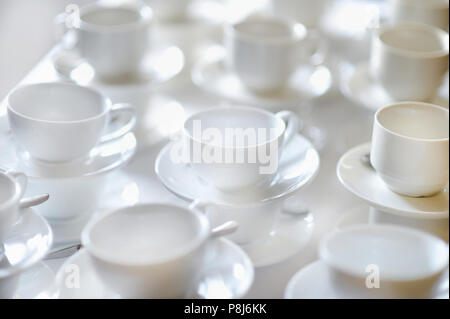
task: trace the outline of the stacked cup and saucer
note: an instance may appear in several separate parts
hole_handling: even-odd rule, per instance
[[[360,224],[380,225],[389,224],[406,227],[429,233],[448,242],[449,238],[449,196],[448,192],[449,148],[448,130],[449,126],[449,110],[439,106],[420,102],[400,102],[382,108],[376,112],[373,127],[372,142],[356,146],[343,155],[337,164],[337,175],[342,185],[367,205],[356,207],[342,216],[338,223],[338,230]],[[448,299],[448,270],[447,268],[446,293]]]
[[[228,106],[205,110],[194,114],[186,120],[180,138],[171,142],[160,151],[155,163],[156,174],[166,188],[180,198],[190,201],[205,213],[213,226],[218,225],[228,220],[235,220],[239,225],[237,231],[227,237],[240,245],[249,256],[255,267],[266,266],[282,261],[298,253],[308,242],[311,236],[314,223],[312,213],[284,206],[284,201],[297,190],[312,181],[319,169],[319,155],[309,141],[298,133],[298,119],[292,112],[284,111],[275,114],[258,108],[238,106]]]
[[[44,203],[34,208],[39,215],[45,217],[51,226],[54,234],[54,249],[58,246],[79,243],[81,230],[91,216],[101,200],[101,196],[109,175],[127,163],[136,151],[136,139],[132,131],[136,118],[134,108],[127,104],[112,104],[109,98],[93,89],[70,83],[56,82],[21,85],[8,95],[6,102],[7,116],[0,116],[0,146],[2,150],[0,165],[24,173],[28,178],[27,196],[35,196],[47,192],[51,197]]]
[[[363,61],[356,64],[345,62],[341,64],[341,83],[340,87],[342,94],[355,103],[371,110],[375,111],[382,105],[386,105],[401,101],[421,101],[449,107],[448,86],[449,33],[431,25],[408,22],[401,22],[396,24],[382,26],[373,31],[370,61]]]
[[[49,298],[54,296],[55,292],[53,285],[54,275],[52,271],[41,262],[51,247],[53,239],[52,231],[48,223],[32,207],[48,200],[48,194],[23,199],[27,186],[27,177],[23,173],[0,168],[0,298]],[[37,279],[29,280],[38,275]]]
[[[326,93],[331,86],[332,78],[329,69],[322,63],[325,55],[326,47],[320,37],[300,23],[283,18],[266,14],[258,14],[254,13],[242,19],[227,23],[224,28],[224,46],[216,46],[208,48],[205,53],[197,61],[192,70],[192,79],[195,84],[207,92],[235,103],[275,110],[285,107],[299,107],[303,102],[320,96]]]
[[[63,13],[56,17],[55,24],[64,33],[60,42],[50,54],[54,73],[56,77],[76,84],[95,88],[107,96],[115,103],[126,101],[134,106],[140,120],[136,126],[135,133],[140,145],[151,145],[158,142],[169,133],[158,123],[167,122],[167,118],[184,118],[183,108],[176,100],[164,94],[155,94],[154,89],[174,78],[183,70],[185,62],[184,55],[180,48],[170,43],[159,44],[154,41],[156,31],[152,9],[138,1],[126,1],[119,4],[105,1],[99,1],[82,6],[78,10],[79,16],[75,17],[71,14]]]

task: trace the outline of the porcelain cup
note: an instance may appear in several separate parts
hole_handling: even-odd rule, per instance
[[[449,166],[449,110],[435,105],[418,102],[402,102],[387,106],[378,110],[375,115],[370,156],[371,163],[379,176],[391,190],[400,194],[414,197],[429,196],[439,192],[448,184]]]
[[[371,75],[386,91],[391,97],[398,101],[429,101],[436,93],[449,66],[449,37],[448,33],[436,27],[423,24],[411,23],[399,23],[399,24],[383,26],[375,31],[373,35],[369,70]]]
[[[103,79],[112,80],[133,74],[139,71],[140,66],[150,47],[150,27],[152,20],[152,10],[138,1],[123,2],[119,4],[113,2],[99,1],[81,7],[68,15],[64,13],[57,17],[56,22],[65,25],[75,36],[75,48],[79,50],[82,57],[94,68],[96,75]]]
[[[162,22],[173,21],[180,19],[186,16],[187,8],[191,1],[189,0],[145,0],[145,3],[149,5],[153,11],[154,14],[157,19]]]
[[[25,191],[27,184],[27,177],[23,173],[10,171],[3,173],[5,172],[0,171],[0,245],[1,246],[4,239],[14,223],[19,219],[20,201]],[[2,254],[0,249],[0,260]]]
[[[184,151],[184,157],[190,164],[198,176],[223,191],[231,192],[241,190],[246,187],[258,187],[269,182],[276,174],[280,156],[284,147],[298,131],[298,119],[294,113],[287,111],[282,111],[276,114],[267,111],[249,107],[240,107],[236,106],[211,109],[194,114],[185,121],[184,128],[184,143],[181,143]],[[177,161],[177,150],[173,149],[171,155],[172,160]]]
[[[319,245],[319,256],[327,265],[330,273],[331,283],[342,298],[434,298],[437,294],[445,292],[439,282],[444,278],[448,265],[448,244],[441,239],[430,234],[409,228],[390,225],[360,225],[348,227],[344,230],[334,232],[325,236]]]
[[[428,0],[424,1],[420,0],[391,0],[387,3],[390,9],[391,20],[394,22],[415,22],[427,24],[435,26],[447,31],[449,28],[449,0]]]
[[[106,286],[123,298],[181,298],[190,296],[198,283],[204,268],[204,260],[211,248],[211,240],[215,237],[227,234],[235,229],[236,225],[232,222],[211,230],[208,220],[205,215],[196,210],[167,204],[158,204],[144,204],[118,209],[90,222],[83,231],[81,237],[83,245],[87,250],[95,270]]]
[[[120,104],[112,105],[110,99],[93,89],[68,83],[58,82],[25,85],[16,89],[8,96],[7,107],[9,122],[14,137],[21,146],[29,152],[32,158],[50,162],[67,162],[86,157],[97,144],[115,139],[133,129],[136,119],[134,108],[127,104]],[[114,130],[110,129],[115,119],[123,115],[128,116],[128,121]]]
[[[287,85],[289,80],[299,64],[306,61],[323,49],[319,38],[308,32],[304,25],[294,21],[274,16],[252,15],[243,20],[227,25],[224,32],[224,40],[226,51],[226,67],[236,74],[243,84],[251,90],[261,93],[268,93],[279,90]]]

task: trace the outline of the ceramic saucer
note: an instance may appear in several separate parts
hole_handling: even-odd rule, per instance
[[[21,216],[18,222],[14,224],[0,248],[0,279],[11,276],[30,268],[42,260],[49,250],[52,244],[53,238],[52,232],[49,225],[44,218],[39,215],[32,208],[28,208],[21,212]]]
[[[91,65],[82,58],[76,50],[66,50],[61,48],[54,53],[53,60],[53,64],[56,71],[64,78],[81,85],[87,85],[92,87],[103,88],[113,87],[116,89],[147,88],[167,81],[180,73],[184,66],[184,56],[182,51],[176,46],[167,46],[160,48],[156,48],[144,58],[139,72],[134,75],[116,79],[113,81],[107,81],[96,77],[95,72]]]
[[[19,280],[19,285],[14,298],[21,299],[45,299],[57,297],[56,296],[57,291],[55,285],[55,273],[46,265],[41,261],[34,266],[24,272],[21,276]]]
[[[312,213],[297,214],[283,209],[276,220],[274,228],[268,237],[247,245],[242,245],[241,248],[247,253],[255,267],[263,267],[278,263],[287,259],[293,256],[302,250],[309,242],[312,236],[314,225],[314,219]]]
[[[342,291],[341,293],[332,286],[329,272],[325,263],[319,260],[309,264],[296,273],[288,283],[286,288],[284,297],[287,299],[342,299]],[[439,291],[434,298],[439,299],[448,299],[448,272],[441,280]],[[358,299],[358,294],[353,297]]]
[[[449,218],[449,197],[448,190],[444,190],[438,194],[431,197],[414,198],[401,195],[390,190],[381,179],[373,168],[362,162],[361,158],[370,152],[371,146],[370,142],[352,148],[341,157],[337,165],[337,176],[340,181],[349,191],[369,205],[382,211],[396,215],[405,217],[429,219],[436,219]]]
[[[342,63],[341,68],[341,83],[340,88],[343,95],[356,104],[361,105],[367,108],[375,111],[380,108],[389,104],[396,102],[379,84],[372,80],[369,74],[368,62],[361,62],[355,66],[348,63]],[[448,94],[445,96],[444,90],[440,90],[435,98],[430,103],[439,105],[449,108]],[[446,85],[444,84],[448,92],[448,80]]]
[[[211,258],[199,284],[192,298],[217,298],[222,299],[241,298],[247,293],[253,281],[254,271],[251,262],[244,252],[236,245],[225,239],[218,239],[213,243]],[[82,249],[65,262],[60,269],[56,277],[57,286],[59,290],[59,298],[67,298],[71,299],[86,298],[90,299],[109,298],[120,298],[119,296],[109,291],[97,276],[91,264],[86,250]],[[79,275],[79,289],[72,285],[66,285],[73,282],[69,279],[75,272]]]
[[[331,74],[328,68],[322,65],[318,66],[313,66],[307,65],[299,66],[291,78],[289,84],[286,88],[274,93],[268,94],[258,94],[246,89],[236,75],[225,68],[224,58],[225,56],[224,49],[219,47],[210,47],[205,55],[194,66],[192,72],[192,79],[195,84],[206,91],[220,97],[231,101],[237,103],[272,109],[277,109],[281,107],[295,107],[306,100],[318,97],[326,93],[331,86],[332,82]]]
[[[171,148],[178,146],[174,143],[180,143],[179,141],[171,142],[160,151],[155,163],[155,172],[165,187],[176,195],[187,200],[207,200],[216,203],[233,204],[261,202],[266,202],[274,199],[283,197],[302,187],[312,180],[318,172],[320,160],[317,152],[309,141],[301,135],[297,134],[292,140],[284,149],[279,161],[279,165],[277,175],[268,186],[261,189],[255,190],[249,189],[234,193],[227,193],[219,190],[207,182],[199,178],[192,169],[190,165],[185,163],[175,163],[171,160],[170,155]]]

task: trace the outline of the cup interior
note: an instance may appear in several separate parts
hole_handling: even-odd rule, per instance
[[[205,111],[195,114],[185,121],[185,130],[190,137],[197,141],[207,144],[222,147],[238,147],[238,148],[255,146],[266,143],[277,138],[282,135],[285,129],[285,124],[283,120],[268,112],[258,110],[250,108],[222,108]]]
[[[381,109],[376,115],[376,121],[383,127],[389,131],[402,136],[410,138],[432,140],[448,139],[449,135],[449,114],[447,110],[440,107],[427,104],[417,103],[401,103]]]
[[[102,258],[115,262],[129,264],[157,263],[180,255],[189,251],[202,243],[207,235],[209,228],[206,217],[198,215],[194,212],[180,207],[160,204],[139,205],[115,211],[101,218],[88,228],[83,235],[83,240],[89,250]]]
[[[81,21],[94,25],[101,26],[116,26],[132,24],[138,22],[141,18],[139,11],[135,9],[126,7],[113,7],[97,6],[99,7],[94,7],[81,13],[80,18]]]
[[[14,184],[9,178],[2,174],[0,174],[0,205],[7,202],[9,200],[14,196],[15,192],[15,186]]]
[[[444,38],[439,30],[428,26],[417,24],[418,25],[410,24],[403,24],[384,29],[379,35],[380,40],[387,46],[403,51],[423,54],[438,53],[444,51],[448,53],[448,41],[445,41]]]
[[[108,100],[94,90],[75,85],[62,83],[43,83],[41,84],[35,84],[22,87],[13,92],[9,97],[8,102],[9,109],[18,114],[29,119],[54,122],[65,122],[80,121],[92,118],[100,115],[107,111]]]
[[[448,264],[448,245],[443,241],[431,235],[414,230],[396,226],[360,226],[348,228],[343,231],[332,234],[323,241],[320,250],[320,255],[329,265],[345,273],[362,278],[367,277],[366,266],[375,265],[379,267],[380,279],[391,281],[416,280],[432,276],[442,271]]]

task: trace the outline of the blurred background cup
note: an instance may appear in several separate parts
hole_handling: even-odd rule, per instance
[[[388,6],[390,13],[391,21],[395,23],[400,22],[414,22],[432,25],[447,31],[449,30],[449,0],[388,0]]]
[[[303,24],[309,28],[313,28],[318,27],[326,9],[327,5],[329,4],[330,0],[313,0],[315,1],[307,0],[269,0],[269,10],[274,14],[281,17],[285,17],[299,22]]]
[[[253,14],[238,22],[226,25],[224,33],[224,40],[226,51],[226,63],[228,68],[238,76],[245,86],[254,91],[262,93],[276,91],[286,86],[291,76],[301,62],[306,62],[322,48],[319,38],[309,34],[304,25],[284,18],[274,16]]]
[[[449,47],[449,37],[448,33],[438,28],[422,24],[410,23],[403,23],[392,25],[384,26],[374,31],[373,35],[369,70],[372,77],[381,84],[391,97],[399,101],[428,101],[433,97],[440,86],[444,76],[448,69]]]
[[[137,1],[118,3],[104,1],[85,5],[79,9],[79,19],[72,20],[71,31],[75,31],[74,49],[79,50],[81,56],[88,61],[95,71],[97,76],[104,79],[113,80],[126,76],[130,76],[138,72],[144,57],[147,53],[150,45],[149,28],[153,15],[151,9]],[[55,21],[58,24],[67,24],[68,15],[64,13],[58,16]]]
[[[448,184],[449,172],[449,110],[435,105],[417,102],[403,102],[390,105],[380,109],[376,112],[374,121],[370,157],[371,164],[388,187],[395,192],[408,196],[416,197],[429,196],[441,191]]]
[[[155,18],[161,22],[168,22],[182,19],[186,16],[187,10],[191,0],[145,0],[144,3],[150,6],[155,16]]]
[[[389,225],[362,225],[349,227],[341,231],[336,231],[324,237],[319,244],[319,256],[327,264],[331,279],[331,283],[342,298],[434,298],[437,294],[442,293],[439,283],[444,276],[449,263],[448,250],[448,244],[439,238],[424,232],[404,227]]]

